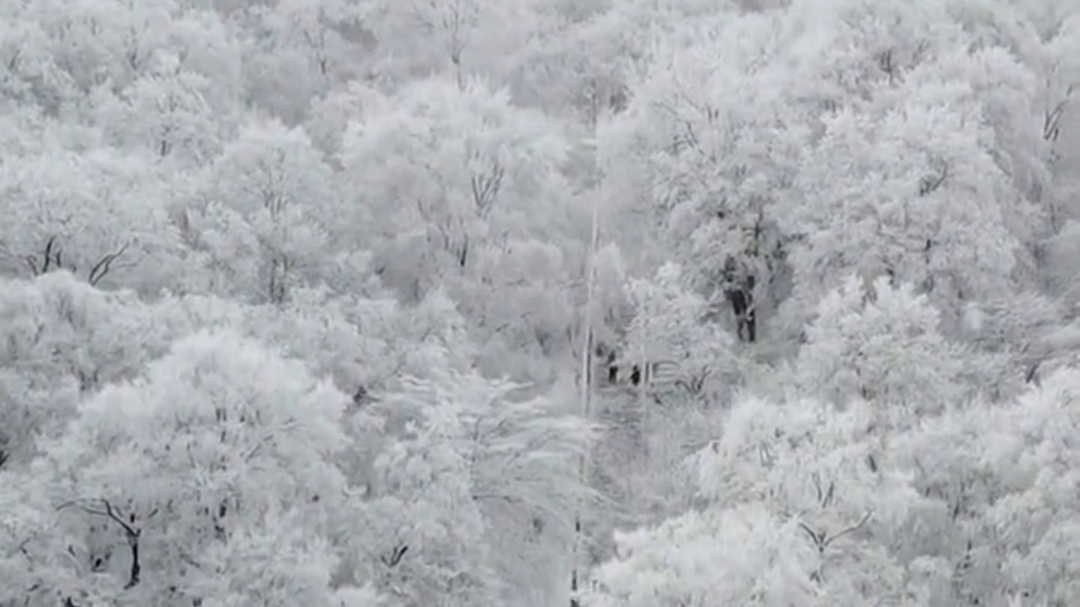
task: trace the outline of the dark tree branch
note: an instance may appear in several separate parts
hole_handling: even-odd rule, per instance
[[[800,521],[799,526],[811,539],[817,549],[821,553],[836,540],[861,528],[868,522],[872,515],[872,511],[867,511],[859,521],[855,524],[842,530],[835,534],[830,535],[825,531],[816,532],[805,523]]]
[[[118,524],[124,532],[132,558],[128,581],[125,585],[125,589],[129,589],[139,584],[141,568],[139,557],[139,541],[141,534],[141,529],[135,529],[132,525],[136,519],[133,513],[129,518],[131,524],[125,521],[120,510],[114,506],[104,498],[92,501],[101,503],[103,509],[96,509],[75,501],[64,502],[55,509],[60,510],[74,505],[89,514],[105,517]]]
[[[812,476],[818,502],[821,507],[826,507],[830,506],[833,500],[835,488],[835,483],[831,481],[830,482],[827,489],[823,489],[820,474],[815,472]]]
[[[943,164],[937,174],[920,179],[919,192],[920,197],[929,195],[938,189],[942,185],[949,175],[949,165]]]
[[[490,174],[471,176],[471,186],[474,202],[478,215],[482,218],[486,217],[492,207],[499,192],[506,171],[498,162],[494,160]]]
[[[1036,378],[1038,370],[1041,363],[1041,361],[1038,361],[1030,366],[1025,376],[1025,383],[1031,384]],[[1,460],[0,464],[2,464]]]
[[[88,276],[88,282],[95,286],[110,270],[113,263],[125,253],[131,243],[125,243],[115,252],[106,255],[95,264],[91,269]]]
[[[54,252],[57,238],[56,236],[52,236],[48,241],[45,248],[41,271],[42,275],[50,270],[50,264],[54,259],[55,256],[56,265],[59,266],[60,264],[59,252]]]
[[[1044,140],[1049,141],[1056,141],[1060,134],[1060,122],[1067,105],[1076,89],[1080,87],[1080,83],[1069,85],[1066,91],[1065,98],[1051,109],[1045,111],[1043,131],[1042,135]]]
[[[492,500],[515,504],[525,502],[522,499],[507,495],[492,494],[488,494],[474,494],[470,497],[475,501],[488,500]]]
[[[409,546],[403,544],[393,548],[389,556],[381,556],[380,559],[387,567],[394,567],[399,564],[404,555],[408,550]]]
[[[54,269],[60,268],[62,260],[60,250],[58,246],[58,237],[54,235],[50,237],[46,243],[39,265],[37,256],[32,255],[28,255],[24,258],[31,270],[34,276],[38,276],[42,275]]]

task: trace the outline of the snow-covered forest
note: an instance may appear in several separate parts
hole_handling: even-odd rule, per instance
[[[0,0],[0,607],[1077,607],[1080,603],[1080,2],[1068,0]]]

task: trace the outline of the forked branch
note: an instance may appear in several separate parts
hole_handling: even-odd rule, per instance
[[[130,514],[126,522],[119,509],[111,504],[107,499],[88,500],[90,504],[100,504],[100,508],[87,505],[87,501],[81,500],[75,500],[63,503],[55,509],[59,510],[74,506],[89,514],[106,517],[119,525],[123,531],[132,557],[128,580],[124,589],[130,589],[139,583],[141,570],[139,554],[139,541],[141,534],[141,529],[136,529],[132,526],[135,521],[135,514]]]
[[[25,259],[33,274],[37,276],[45,274],[52,270],[62,268],[62,251],[58,241],[58,237],[54,235],[47,240],[40,261],[33,255],[27,255]]]
[[[380,559],[386,567],[394,567],[399,564],[402,559],[409,548],[409,545],[402,544],[393,548],[390,554],[381,556]]]
[[[867,511],[857,523],[838,532],[831,535],[826,531],[815,531],[805,523],[800,521],[799,526],[811,539],[819,553],[823,553],[828,546],[838,539],[844,536],[857,531],[865,525],[869,521],[872,516],[872,511]]]
[[[107,254],[92,267],[88,275],[88,280],[89,284],[96,286],[99,281],[109,272],[114,262],[122,256],[123,256],[130,244],[125,242],[117,251]]]

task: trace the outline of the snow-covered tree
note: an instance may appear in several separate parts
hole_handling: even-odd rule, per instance
[[[162,65],[153,72],[133,83],[115,103],[108,103],[99,109],[104,126],[120,144],[144,149],[161,160],[179,158],[181,163],[197,165],[208,161],[219,149],[218,126],[214,109],[207,100],[207,94],[212,92],[211,81],[199,74],[181,69],[179,61],[174,58],[161,60]]]
[[[657,526],[616,536],[616,559],[598,570],[596,605],[651,605],[657,600],[699,606],[733,603],[765,606],[854,604],[887,596],[902,596],[904,581],[903,570],[886,548],[890,534],[919,499],[890,462],[874,455],[873,420],[862,407],[842,411],[810,401],[795,401],[781,405],[755,398],[745,398],[730,411],[722,436],[705,447],[697,457],[702,507],[674,517]]]
[[[369,29],[367,4],[344,0],[287,0],[273,3],[244,3],[231,10],[232,18],[244,21],[248,25],[242,32],[244,44],[243,80],[247,101],[269,112],[289,126],[297,125],[306,119],[312,104],[318,97],[331,93],[336,87],[366,74],[372,58],[371,53],[380,40]]]
[[[0,451],[11,466],[24,463],[35,453],[35,441],[40,436],[56,436],[70,420],[80,399],[94,393],[105,384],[136,377],[147,360],[163,353],[168,344],[154,328],[152,311],[130,292],[107,293],[96,290],[64,270],[37,277],[32,281],[0,279],[0,363]]]
[[[1080,391],[1079,375],[1075,368],[1065,368],[1045,379],[1041,387],[1025,395],[1010,412],[1013,430],[1007,439],[1000,430],[990,437],[1006,440],[988,440],[981,454],[999,476],[1009,493],[1000,500],[992,503],[987,512],[987,523],[999,530],[998,540],[1011,590],[1051,606],[1068,605],[1080,598],[1075,559],[1071,556],[1080,526],[1080,514],[1068,495],[1078,482],[1075,470],[1079,451],[1072,446],[1070,438],[1080,421],[1073,403]]]
[[[733,13],[701,23],[685,23],[655,55],[646,78],[636,87],[627,111],[600,130],[598,151],[607,175],[606,194],[611,197],[622,239],[651,241],[653,246],[637,247],[640,262],[650,269],[663,263],[663,256],[674,255],[684,267],[691,285],[717,307],[729,308],[738,321],[738,333],[744,341],[756,342],[762,318],[783,294],[777,279],[783,272],[786,239],[777,222],[776,205],[790,188],[809,134],[796,105],[787,98],[781,83],[790,78],[790,67],[777,57],[782,49],[782,21],[773,13],[737,16]]]
[[[952,9],[940,4],[889,6],[852,0],[837,2],[796,2],[791,18],[828,14],[846,25],[793,45],[804,68],[792,91],[821,105],[814,113],[815,139],[781,216],[785,232],[799,239],[788,258],[795,271],[795,295],[789,306],[789,320],[810,309],[822,294],[837,286],[853,269],[869,279],[884,274],[918,286],[942,312],[946,334],[951,334],[964,303],[998,297],[1009,284],[1002,276],[1030,285],[1032,274],[1031,249],[1043,224],[1033,191],[1045,182],[1049,148],[1032,130],[1041,118],[1032,92],[1038,84],[1040,73],[1000,39],[984,35],[968,22],[987,11],[960,3]]]
[[[475,328],[475,337],[492,362],[529,353],[565,356],[568,330],[573,323],[569,295],[584,290],[572,283],[580,274],[588,223],[583,201],[573,193],[563,171],[568,145],[560,124],[534,111],[512,106],[507,90],[493,92],[483,81],[471,80],[463,89],[445,78],[434,78],[411,85],[396,95],[367,94],[361,119],[351,122],[343,142],[344,189],[355,213],[350,218],[357,239],[370,244],[373,271],[406,302],[417,301],[436,286],[444,288]],[[552,371],[523,360],[498,370],[520,378],[547,381]]]
[[[0,165],[0,208],[5,218],[5,229],[0,234],[0,264],[6,273],[24,276],[35,276],[58,270],[69,270],[92,284],[117,285],[156,290],[177,253],[178,238],[166,212],[170,197],[163,180],[146,179],[150,167],[141,157],[122,154],[110,149],[93,150],[83,154],[54,149],[43,154],[14,159]]]
[[[852,399],[868,399],[883,410],[889,425],[911,423],[920,416],[957,403],[963,395],[962,375],[966,353],[944,340],[939,330],[940,316],[923,295],[916,295],[913,285],[891,286],[888,278],[880,277],[870,284],[852,275],[841,288],[826,295],[816,309],[817,317],[806,329],[807,343],[801,348],[797,362],[800,392],[816,395],[841,405]]]
[[[475,76],[491,77],[499,82],[507,71],[508,59],[519,44],[530,38],[533,21],[528,9],[529,2],[517,0],[489,3],[473,0],[428,0],[421,2],[397,2],[393,0],[377,0],[371,3],[367,21],[378,44],[374,76],[389,88],[407,86],[409,81],[437,74],[445,75],[462,87]]]
[[[449,374],[426,380],[407,381],[397,390],[386,392],[365,416],[379,416],[386,447],[358,481],[370,502],[365,514],[369,531],[359,540],[382,590],[407,605],[422,605],[435,600],[448,605],[482,605],[505,592],[520,592],[523,578],[532,584],[550,585],[551,577],[559,575],[559,560],[551,561],[551,551],[568,545],[576,501],[585,494],[577,476],[577,457],[589,446],[593,431],[577,418],[561,413],[557,403],[528,397],[520,386],[487,380],[474,374]],[[547,559],[546,570],[536,571],[537,559]],[[496,555],[516,553],[520,558],[501,559]]]
[[[249,124],[237,140],[227,145],[223,154],[213,164],[200,201],[187,210],[185,221],[188,240],[194,241],[195,257],[203,266],[193,273],[192,280],[210,290],[279,304],[286,301],[291,289],[317,278],[333,245],[331,238],[338,227],[334,219],[339,210],[330,179],[331,170],[301,128],[286,129],[279,121]]]
[[[301,601],[314,605],[335,605],[330,582],[336,560],[327,538],[327,516],[342,503],[344,477],[330,459],[346,445],[340,418],[349,399],[330,384],[311,377],[301,363],[284,360],[258,344],[225,332],[200,333],[177,342],[167,356],[151,365],[141,380],[110,386],[80,405],[79,414],[64,438],[47,443],[45,458],[37,464],[38,473],[53,478],[57,509],[65,514],[52,539],[58,548],[66,542],[72,558],[68,567],[39,574],[72,601],[107,601],[133,605],[166,605],[182,597],[224,606],[257,597],[267,605],[286,605]]]
[[[684,289],[682,271],[678,265],[669,263],[661,267],[653,281],[631,280],[627,290],[635,313],[627,328],[625,343],[621,344],[625,361],[636,361],[641,368],[650,363],[666,364],[674,367],[669,382],[692,395],[715,399],[735,370],[734,343],[729,334],[720,330],[717,324],[706,319],[710,309],[703,297]]]
[[[503,247],[509,237],[528,235],[552,235],[552,229],[566,225],[566,188],[559,171],[567,149],[557,125],[534,112],[512,108],[507,92],[493,92],[485,83],[472,79],[463,90],[439,77],[415,84],[393,97],[372,97],[373,107],[364,112],[363,119],[350,124],[342,154],[355,203],[367,212],[365,219],[373,224],[369,236],[410,245],[411,259],[389,260],[382,271],[392,284],[407,280],[420,281],[423,290],[449,267],[467,268],[476,251],[486,246]],[[398,268],[403,260],[412,267]],[[430,267],[416,276],[423,264]],[[391,273],[406,274],[395,280]],[[542,223],[529,219],[541,215]]]

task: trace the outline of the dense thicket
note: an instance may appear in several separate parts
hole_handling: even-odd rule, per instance
[[[675,2],[583,0],[17,0],[0,3],[0,607],[490,607],[904,606],[1071,607],[1079,604],[1080,378],[1080,10],[1072,0],[682,0]]]

